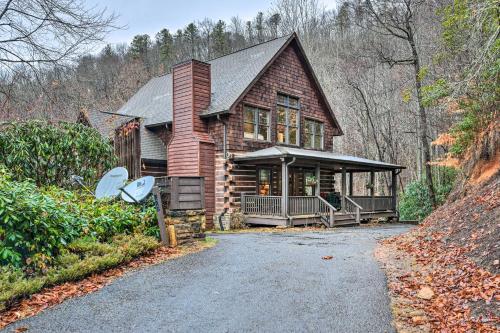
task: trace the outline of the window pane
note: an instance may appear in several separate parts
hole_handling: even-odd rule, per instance
[[[278,103],[281,104],[285,104],[286,100],[286,97],[284,95],[278,94],[277,99],[278,97]]]
[[[316,122],[315,130],[315,134],[320,135],[322,134],[323,124],[319,122]]]
[[[244,138],[254,138],[255,129],[255,125],[252,123],[244,123]]]
[[[294,110],[290,110],[290,109],[288,110],[289,116],[289,125],[295,127],[297,127],[297,120],[298,112]]]
[[[244,121],[247,122],[253,123],[255,121],[254,114],[254,110],[252,108],[246,107],[245,106],[244,117]]]
[[[271,175],[270,170],[268,169],[260,169],[259,172],[259,195],[270,195]]]
[[[297,145],[297,128],[293,127],[290,127],[289,130],[289,144]]]
[[[322,139],[321,141],[321,137],[320,135],[316,135],[314,138],[315,139],[314,146],[317,149],[321,149],[322,147],[321,143]]]
[[[313,135],[312,134],[306,133],[305,137],[304,140],[305,138],[304,146],[308,148],[312,148],[313,139]]]
[[[285,141],[285,126],[283,125],[278,125],[277,128],[277,141],[281,143],[284,143]]]
[[[277,109],[277,122],[280,124],[285,124],[286,122],[286,112],[284,107],[279,106]]]
[[[259,110],[259,121],[258,119],[259,125],[268,125],[269,123],[269,111]]]
[[[306,119],[305,122],[304,133],[309,134],[307,133],[312,133],[312,123],[311,121]]]
[[[299,102],[298,98],[290,97],[289,98],[289,105],[292,107],[298,108],[299,104]]]
[[[261,140],[269,140],[268,135],[268,126],[266,125],[260,125],[259,128],[258,139]]]

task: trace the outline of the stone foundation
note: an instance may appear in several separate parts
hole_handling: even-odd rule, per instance
[[[239,210],[231,213],[227,213],[223,215],[222,220],[222,224],[224,228],[225,231],[230,230],[247,228],[246,224],[245,223],[245,217]],[[214,229],[217,230],[221,230],[220,225],[219,218],[220,214],[216,214],[215,216],[214,214]]]
[[[231,229],[230,224],[230,215],[231,214],[227,213],[222,216],[222,220],[220,222],[219,219],[221,215],[222,214],[215,214],[214,217],[214,229],[220,231],[221,229],[220,223],[221,224],[222,221],[222,224],[225,232],[226,231]]]
[[[206,228],[206,214],[205,210],[193,210],[179,211],[165,210],[165,223],[168,225],[174,225],[178,244],[182,244],[192,242],[194,239],[196,234],[200,234],[204,232]]]

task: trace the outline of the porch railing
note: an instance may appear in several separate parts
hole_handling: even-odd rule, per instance
[[[320,216],[325,223],[333,227],[334,219],[334,214],[336,209],[324,199],[318,196],[293,196],[288,198],[288,216],[315,215]],[[241,199],[241,207],[242,213],[249,215],[280,216],[282,215],[281,196],[262,196],[251,194],[242,194]]]
[[[319,202],[315,196],[291,196],[289,198],[288,211],[288,215],[293,216],[306,215],[315,214],[319,212]]]
[[[241,199],[241,209],[244,214],[253,215],[258,215],[281,216],[281,196],[268,196],[250,195],[242,194]]]
[[[350,196],[351,199],[363,208],[362,211],[382,211],[393,210],[393,198],[390,196],[373,196],[375,197],[367,196]]]

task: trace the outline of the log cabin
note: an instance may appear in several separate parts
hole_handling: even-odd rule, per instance
[[[200,176],[205,178],[205,206],[208,226],[229,221],[232,214],[244,214],[248,224],[293,226],[314,223],[323,223],[327,226],[358,223],[363,219],[378,217],[397,218],[396,178],[403,166],[334,153],[332,141],[343,133],[296,34],[292,34],[250,47],[206,62],[191,60],[176,64],[169,74],[153,78],[116,112],[110,113],[95,111],[82,115],[81,121],[100,130],[102,134],[112,138],[120,161],[134,178],[146,175],[161,176]],[[376,172],[388,172],[392,181],[388,196],[376,196],[373,186]],[[353,194],[353,177],[361,173],[370,175],[369,193],[358,195]]]

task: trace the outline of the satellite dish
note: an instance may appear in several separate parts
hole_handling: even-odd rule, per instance
[[[125,201],[131,203],[137,203],[145,199],[151,192],[153,188],[155,182],[155,178],[151,176],[145,176],[134,181],[120,190],[122,191],[121,198]]]
[[[101,179],[98,184],[95,192],[95,196],[97,199],[110,198],[114,198],[120,194],[120,190],[125,184],[128,178],[128,172],[126,168],[122,167],[117,167],[107,172]]]

